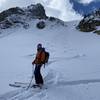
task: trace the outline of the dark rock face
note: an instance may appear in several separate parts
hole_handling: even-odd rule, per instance
[[[21,15],[25,14],[23,10],[21,8],[17,7],[13,8],[11,8],[0,13],[0,22],[3,21],[8,17],[14,14],[18,14]]]
[[[24,28],[28,28],[29,24],[28,26],[27,20],[34,19],[34,18],[37,19],[46,19],[47,17],[45,13],[45,11],[44,7],[40,4],[35,4],[37,5],[31,5],[25,8],[21,8],[17,7],[11,8],[0,13],[0,28],[3,29],[9,28],[15,25],[19,24],[23,26]]]
[[[3,29],[9,28],[13,25],[12,24],[10,21],[6,20],[5,21],[0,23],[0,28]]]
[[[46,16],[45,10],[43,6],[39,3],[35,5],[33,5],[33,4],[27,7],[23,8],[16,7],[12,8],[11,8],[0,13],[0,29],[5,29],[10,28],[14,26],[14,27],[18,27],[20,26],[26,29],[29,28],[29,21],[30,21],[34,19],[39,19],[39,21],[36,25],[36,26],[38,29],[42,29],[46,27],[46,21],[49,23],[47,24],[52,23],[52,27],[56,25],[60,25],[65,26],[63,21],[62,21],[59,19],[54,17],[50,17]]]
[[[91,20],[90,20],[86,22],[85,23],[84,19],[79,23],[78,27],[80,31],[86,32],[90,32],[94,30],[95,30],[95,25],[93,21]]]
[[[80,31],[86,32],[90,32],[95,30],[96,28],[96,26],[100,26],[100,9],[88,15],[85,15],[83,19],[82,19],[77,27]]]
[[[31,16],[34,18],[35,17],[41,19],[46,19],[47,17],[46,16],[44,7],[40,4],[36,4],[38,5],[31,5],[27,7],[27,11],[29,11]]]
[[[49,17],[48,19],[53,22],[54,21],[56,21],[56,18],[54,17]]]

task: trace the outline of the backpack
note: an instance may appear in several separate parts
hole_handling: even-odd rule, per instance
[[[43,52],[45,53],[45,57],[43,63],[45,63],[43,64],[48,63],[49,57],[50,56],[49,52],[45,51],[45,48],[43,48]]]
[[[49,52],[45,51],[45,63],[48,63],[49,57],[50,56]]]

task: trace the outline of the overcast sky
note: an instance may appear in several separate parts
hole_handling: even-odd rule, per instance
[[[49,16],[52,16],[57,17],[65,21],[67,21],[79,19],[81,18],[81,15],[77,14],[72,8],[72,6],[69,1],[70,0],[0,0],[0,12],[11,7],[19,6],[20,7],[25,7],[33,3],[37,3],[39,2],[43,4],[46,10],[46,14]],[[94,0],[77,0],[82,3],[87,4],[93,1]]]

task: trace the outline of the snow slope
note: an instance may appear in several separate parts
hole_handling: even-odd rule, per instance
[[[19,28],[11,29],[6,30],[3,34],[0,35],[0,100],[100,100],[100,94],[99,96],[100,90],[100,60],[99,62],[100,56],[100,37],[97,35],[92,33],[88,33],[80,32],[74,28],[77,24],[77,22],[66,22],[67,26],[62,26],[58,24],[47,22],[46,21],[47,25],[46,28],[42,30],[37,29],[35,26],[36,21],[33,20],[30,24],[30,28],[28,29]],[[9,88],[9,83],[12,83],[16,81],[24,82],[29,83],[31,78],[32,72],[32,67],[31,63],[35,56],[36,52],[36,46],[38,43],[42,43],[45,48],[50,52],[50,60],[48,65],[46,65],[46,68],[42,68],[42,74],[44,78],[47,89],[28,89],[30,90],[26,91],[23,89],[18,89],[10,87]]]

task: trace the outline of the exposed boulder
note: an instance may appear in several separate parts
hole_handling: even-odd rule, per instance
[[[46,26],[44,21],[39,21],[41,22],[38,22],[36,26],[38,27],[36,28],[42,29],[46,27],[44,26]]]

